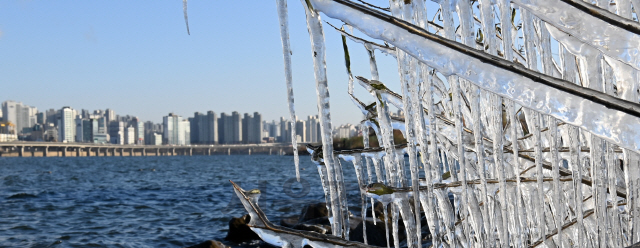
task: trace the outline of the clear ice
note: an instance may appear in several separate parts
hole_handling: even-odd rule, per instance
[[[383,202],[387,245],[391,236],[395,247],[625,247],[640,242],[640,183],[640,87],[640,25],[634,19],[633,10],[640,9],[640,0],[583,2],[579,0],[481,0],[477,1],[439,0],[429,4],[423,0],[389,0],[389,7],[379,7],[363,1],[333,0],[303,0],[311,43],[323,146],[309,150],[318,169],[332,222],[331,240],[345,240],[341,245],[311,239],[302,232],[279,233],[277,229],[253,228],[272,245],[301,247],[306,244],[316,247],[359,246],[368,247],[366,239],[364,244],[348,241],[350,228],[347,196],[341,160],[352,163],[357,177],[362,220],[367,220],[366,209],[376,201]],[[333,146],[323,27],[319,13],[329,17],[327,24],[341,34],[348,77],[347,93],[362,114],[363,149],[335,151]],[[280,21],[291,116],[295,121],[290,73],[290,55],[285,0],[277,0]],[[397,60],[399,82],[381,82],[375,53],[390,55]],[[367,50],[370,76],[352,75],[353,60],[348,53],[355,46]],[[363,101],[354,94],[355,81],[369,93]],[[407,144],[395,144],[393,137],[394,130],[400,130]],[[369,147],[369,129],[378,139],[380,147]],[[391,116],[391,106],[403,111],[404,118]],[[348,32],[328,23],[336,21],[347,27]],[[398,84],[401,92],[392,92],[387,86]],[[400,222],[406,235],[400,235]],[[423,240],[426,230],[432,235]],[[351,29],[360,31],[357,37]]]

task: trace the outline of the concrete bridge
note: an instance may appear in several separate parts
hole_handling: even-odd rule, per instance
[[[14,142],[0,142],[0,157],[81,157],[104,156],[179,156],[205,155],[260,154],[279,155],[290,154],[293,152],[290,144],[273,143],[265,144],[212,145],[190,145],[186,146],[152,145],[127,145],[105,144],[81,143],[38,142],[24,142],[16,141]]]

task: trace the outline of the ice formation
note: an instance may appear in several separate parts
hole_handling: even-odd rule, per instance
[[[343,171],[353,165],[360,190],[360,209],[365,220],[368,204],[380,201],[391,218],[385,216],[383,223],[394,240],[394,247],[560,247],[621,247],[640,242],[640,183],[640,94],[638,84],[640,65],[640,27],[631,10],[640,9],[639,0],[581,2],[577,0],[480,0],[476,1],[438,0],[429,5],[423,0],[389,0],[389,7],[379,7],[363,1],[333,0],[302,0],[311,42],[323,146],[308,146],[318,168],[332,222],[332,235],[321,236],[272,226],[244,192],[236,186],[236,192],[250,213],[261,220],[253,229],[266,241],[276,246],[311,247],[368,246],[364,243],[349,241],[349,215]],[[364,149],[339,151],[333,149],[323,26],[320,13],[369,37],[360,37],[327,23],[341,35],[349,79],[347,93],[363,115]],[[370,78],[352,74],[348,42],[365,48],[369,56]],[[375,53],[391,54],[397,61],[399,82],[380,82]],[[290,81],[285,0],[276,0],[280,18],[288,86]],[[354,95],[353,89],[358,84],[370,93],[364,101]],[[393,130],[401,130],[407,144],[394,144]],[[369,135],[376,135],[381,147],[369,147]],[[391,107],[404,111],[404,118],[391,116]],[[400,242],[399,225],[402,221],[407,239]],[[393,92],[385,85],[400,84],[401,92]]]

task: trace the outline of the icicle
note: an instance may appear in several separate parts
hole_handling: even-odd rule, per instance
[[[507,198],[507,189],[505,166],[503,154],[503,130],[502,126],[503,122],[502,99],[498,96],[491,94],[492,102],[490,110],[493,118],[492,121],[497,128],[494,128],[493,141],[493,152],[495,164],[498,172],[497,173],[499,184],[500,193],[499,198],[502,216],[502,223],[496,223],[496,225],[501,225],[500,239],[500,243],[503,248],[509,246],[508,231],[508,219],[515,219],[507,217],[513,214],[508,213],[507,206],[508,203]]]
[[[613,145],[607,142],[606,149],[606,157],[607,167],[609,196],[612,207],[610,211],[609,221],[610,231],[608,231],[609,238],[611,247],[622,247],[621,239],[616,237],[622,237],[620,227],[620,218],[618,204],[618,198],[616,193],[617,189],[616,185],[617,177],[617,171],[619,167],[617,157],[615,157],[613,149],[614,149]]]
[[[555,0],[538,0],[534,1],[524,0],[514,0],[513,3],[531,12],[546,22],[578,39],[584,43],[594,47],[608,55],[624,62],[632,66],[637,69],[640,69],[640,51],[640,36],[615,25],[606,22],[600,19],[586,11],[575,8],[563,1]],[[624,21],[624,19],[618,17],[615,21]]]
[[[538,230],[538,235],[535,239],[540,239],[545,241],[545,245],[547,241],[546,236],[547,232],[546,225],[545,208],[543,178],[542,155],[542,145],[541,126],[540,128],[541,120],[541,115],[534,111],[529,111],[526,113],[532,121],[527,123],[532,123],[532,131],[534,136],[535,144],[534,151],[535,149],[535,157],[536,171],[537,183],[536,194],[531,196],[533,200],[537,220],[536,222]]]
[[[353,164],[355,170],[358,183],[358,187],[360,191],[361,195],[362,208],[361,209],[361,214],[363,222],[363,236],[366,244],[367,243],[366,239],[366,195],[364,191],[363,192],[363,187],[365,187],[364,175],[362,169],[362,157],[360,153],[356,153],[348,156],[342,155],[339,156],[346,161],[351,161]],[[345,236],[348,237],[348,230],[350,229],[348,224],[349,222],[349,216],[347,215],[345,219]],[[346,204],[346,198],[344,204]],[[343,190],[345,192],[347,191]]]
[[[185,22],[188,34],[189,36],[190,34],[188,22],[188,19],[187,4],[188,6],[187,1],[189,0],[183,0],[183,10]]]
[[[463,206],[469,209],[470,216],[473,220],[471,222],[475,231],[476,238],[484,243],[481,245],[486,248],[488,240],[485,238],[486,233],[483,226],[483,217],[474,193],[468,189],[467,182],[467,169],[466,171],[467,163],[463,145],[457,145],[457,152],[458,162],[460,169],[459,173],[462,186],[462,192]],[[455,127],[457,135],[457,144],[463,144],[462,140],[463,122],[461,112],[461,105],[462,99],[460,91],[460,84],[458,80],[450,80],[453,90],[454,109],[455,121]]]
[[[291,128],[292,146],[294,157],[294,162],[296,173],[296,178],[298,182],[300,182],[299,161],[298,153],[296,127],[295,127],[297,118],[296,117],[294,103],[294,96],[292,82],[292,77],[291,58],[292,52],[290,46],[288,24],[288,13],[286,0],[276,0],[277,7],[280,26],[281,39],[282,41],[286,84],[287,88],[287,97],[291,123]],[[186,11],[185,16],[186,18]]]
[[[507,112],[512,122],[510,126],[512,150],[513,151],[512,166],[514,169],[514,175],[516,179],[516,186],[515,190],[516,196],[516,205],[514,209],[517,225],[516,223],[517,228],[515,234],[517,243],[516,247],[525,247],[525,241],[528,240],[527,235],[529,232],[526,223],[528,222],[526,218],[525,209],[522,203],[522,192],[520,176],[521,172],[518,154],[519,150],[517,125],[520,125],[514,103],[509,101],[507,103]]]
[[[388,226],[389,226],[389,222],[387,205],[388,205],[387,203],[383,203],[384,221],[386,237],[386,240],[387,248],[390,248],[389,229]]]
[[[370,65],[371,77],[372,80],[379,80],[379,76],[378,72],[377,63],[375,57],[375,50],[373,49],[369,46],[365,46],[369,56]]]
[[[342,219],[341,223],[343,224],[342,230],[343,232],[342,236],[345,240],[349,240],[349,233],[350,229],[349,218],[348,203],[346,195],[346,189],[344,185],[343,171],[341,163],[339,159],[334,158],[335,162],[335,171],[337,188],[341,211]]]
[[[480,102],[482,97],[480,89],[473,84],[471,94],[472,115],[473,120],[474,138],[475,148],[477,155],[477,168],[481,183],[480,187],[481,191],[481,201],[484,202],[481,209],[485,220],[482,222],[484,226],[484,233],[481,235],[485,235],[485,246],[495,242],[494,231],[495,224],[489,209],[488,210],[488,205],[490,205],[487,189],[486,178],[487,173],[486,172],[484,148],[481,129],[481,113]],[[489,112],[496,111],[494,106]],[[460,94],[460,93],[454,91],[454,94]],[[466,177],[464,172],[462,177]]]
[[[319,14],[312,7],[308,5],[306,0],[300,0],[305,8],[308,29],[312,47],[312,55],[314,63],[314,72],[316,80],[316,87],[318,108],[319,112],[321,133],[323,148],[322,147],[324,161],[327,171],[327,177],[329,180],[329,190],[331,198],[331,208],[333,215],[332,231],[334,236],[340,236],[343,234],[342,229],[343,226],[341,220],[342,212],[340,200],[340,193],[337,189],[338,185],[336,173],[335,166],[336,162],[333,155],[333,142],[329,99],[330,100],[326,71],[324,36]]]
[[[326,168],[323,161],[322,162],[322,158],[317,155],[319,154],[315,154],[315,151],[308,148],[307,149],[311,157],[312,162],[316,164],[321,182],[325,198],[325,201],[329,217],[332,218],[331,202],[331,198],[329,190],[329,182],[327,177]]]
[[[497,55],[498,42],[496,41],[495,20],[492,2],[496,2],[489,0],[480,0],[480,9],[482,21],[482,25],[484,32],[484,41],[485,49],[488,53],[493,55]]]
[[[640,166],[638,163],[640,159],[639,155],[635,152],[629,151],[627,150],[625,153],[625,159],[624,166],[625,176],[625,180],[627,183],[627,206],[626,206],[628,213],[634,218],[629,218],[629,225],[631,231],[629,235],[629,239],[631,243],[635,243],[640,242],[640,221],[636,220],[637,216],[640,216],[640,208],[637,206],[640,206],[639,188],[640,180]]]
[[[573,126],[569,127],[570,162],[572,172],[573,184],[575,194],[574,195],[574,203],[576,215],[577,225],[577,236],[574,241],[577,241],[576,247],[587,247],[586,239],[584,235],[584,230],[583,213],[584,209],[583,205],[582,178],[582,170],[580,160],[580,144],[578,128]]]
[[[503,45],[503,50],[504,58],[509,61],[513,61],[513,52],[512,47],[513,43],[512,36],[512,30],[513,28],[511,20],[512,16],[512,10],[511,5],[509,0],[499,0],[498,2],[500,14],[501,33],[502,37]]]
[[[525,46],[526,55],[527,67],[532,70],[538,70],[537,63],[537,53],[534,47],[535,34],[533,24],[533,18],[529,10],[525,9],[521,7],[520,12],[523,24],[524,24],[523,31]]]
[[[339,19],[350,24],[372,38],[387,40],[394,45],[445,75],[457,75],[465,78],[487,90],[513,100],[523,106],[552,116],[565,123],[572,124],[593,132],[597,135],[629,149],[640,149],[640,143],[635,141],[640,139],[640,125],[636,116],[629,114],[623,114],[619,111],[608,108],[601,104],[587,99],[594,99],[576,95],[581,90],[573,91],[564,91],[554,90],[550,87],[535,82],[544,78],[548,83],[555,82],[552,78],[531,72],[520,71],[519,66],[497,59],[479,60],[485,56],[471,49],[465,49],[452,42],[437,38],[420,30],[409,32],[407,27],[399,23],[388,22],[384,19],[374,18],[363,18],[363,12],[350,8],[344,8],[349,2],[339,3],[327,0],[308,0],[317,4],[316,8],[322,11],[330,17]],[[569,114],[579,110],[581,115]],[[580,118],[587,115],[591,118]],[[386,32],[377,32],[384,29]]]
[[[556,239],[556,243],[563,247],[564,247],[563,238],[563,234],[562,227],[564,223],[564,214],[563,203],[561,198],[564,192],[564,190],[561,186],[559,178],[560,176],[560,170],[559,172],[560,163],[558,151],[558,147],[560,147],[560,137],[558,137],[558,129],[556,120],[552,117],[549,117],[550,139],[551,165],[552,163],[553,191],[553,204],[555,207],[555,225],[557,230]]]
[[[606,193],[604,189],[604,164],[605,162],[603,154],[603,141],[596,136],[592,135],[590,150],[591,160],[591,178],[594,180],[593,185],[593,193],[595,216],[595,222],[597,230],[596,238],[594,239],[596,242],[595,246],[599,246],[602,247],[607,246],[607,234],[606,208],[607,204]]]

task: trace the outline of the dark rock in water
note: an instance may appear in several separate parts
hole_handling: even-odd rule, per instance
[[[375,212],[375,217],[380,220],[383,220],[385,215],[384,212],[384,208],[383,204],[377,201],[376,201],[373,207],[373,211]],[[370,206],[367,210],[367,217],[372,217],[372,209]],[[389,212],[390,210],[390,206],[388,210]]]
[[[367,239],[369,245],[385,247],[387,246],[386,239],[385,227],[383,222],[379,221],[375,224],[371,221],[365,221],[367,222],[362,222],[354,229],[350,231],[349,239],[353,241],[364,242],[363,231],[363,223],[366,223],[366,227]],[[391,230],[391,224],[389,227],[389,232],[390,232],[389,236],[390,243],[393,244],[393,236]]]
[[[318,203],[314,204],[310,204],[305,207],[302,211],[300,217],[298,221],[300,223],[302,223],[306,221],[323,217],[328,217],[329,215],[326,205],[326,203]]]
[[[299,217],[297,216],[290,216],[292,217],[287,217],[280,220],[280,225],[284,227],[292,228],[297,224],[298,224]]]
[[[252,231],[247,225],[250,222],[251,218],[248,214],[238,218],[232,218],[229,222],[229,230],[225,240],[241,243],[240,242],[255,240],[260,240],[259,236]]]
[[[189,248],[230,248],[227,246],[218,241],[213,240],[209,240],[202,243],[192,246],[186,247]]]
[[[640,248],[640,242],[635,244],[634,244],[626,248]]]

